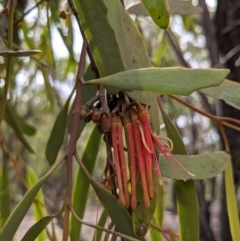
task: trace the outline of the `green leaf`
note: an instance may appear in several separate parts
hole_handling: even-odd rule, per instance
[[[60,164],[62,161],[62,159],[55,163],[48,172],[33,185],[31,189],[29,189],[22,199],[15,208],[12,212],[10,216],[2,229],[0,233],[0,240],[8,241],[12,241],[13,237],[21,223],[27,212],[34,200],[38,192],[47,179],[55,170]]]
[[[99,220],[98,225],[98,226],[103,227],[105,226],[107,219],[108,215],[106,211],[104,209]],[[94,236],[92,240],[93,241],[101,241],[102,231],[103,230],[100,230],[96,229]]]
[[[238,211],[237,200],[235,192],[235,188],[233,174],[232,165],[230,162],[229,164],[225,171],[225,184],[226,194],[227,208],[230,226],[231,233],[232,239],[234,241],[238,241],[240,236],[240,227]]]
[[[176,180],[175,183],[175,187],[177,198],[177,206],[179,218],[181,241],[199,241],[199,218],[198,205],[195,187],[194,183],[191,179],[185,182]],[[173,148],[172,153],[173,154],[187,155],[187,151],[180,135],[178,131],[171,121],[159,102],[159,106],[163,117],[166,128],[168,138],[170,138],[173,144]]]
[[[163,225],[163,221],[164,205],[164,196],[165,198],[163,187],[159,185],[157,185],[156,193],[157,195],[157,202],[155,212],[153,218],[153,223],[160,227],[164,226]],[[157,230],[151,227],[150,228],[150,232],[151,240],[155,240],[162,241],[162,234]]]
[[[51,84],[50,85],[49,70],[47,68],[43,68],[42,66],[41,70],[44,81],[46,93],[47,99],[49,100],[50,106],[52,111],[54,112],[55,108],[55,97],[54,90]]]
[[[124,70],[124,66],[119,48],[115,34],[113,29],[110,25],[109,21],[107,17],[108,13],[108,9],[106,5],[103,0],[96,1],[94,0],[90,0],[86,1],[75,1],[76,7],[79,14],[80,14],[81,24],[95,59],[100,75],[101,76],[105,76]]]
[[[11,210],[10,204],[11,204],[10,188],[10,184],[8,175],[9,171],[6,160],[3,159],[3,161],[1,165],[0,166],[0,231],[10,214]],[[3,155],[5,155],[4,153]]]
[[[36,132],[36,128],[28,124],[15,110],[11,105],[8,100],[6,104],[6,109],[10,108],[9,109],[9,110],[17,121],[22,132],[25,134],[30,136],[35,134]],[[11,121],[8,119],[9,117],[5,112],[4,119],[10,126]]]
[[[96,194],[98,197],[101,203],[120,233],[122,233],[131,237],[135,237],[132,226],[132,221],[131,217],[127,211],[111,193],[100,185],[99,183],[94,180],[87,170],[79,158],[78,162],[80,165],[84,173],[94,189]]]
[[[35,220],[38,220],[44,217],[46,214],[44,204],[45,206],[44,198],[42,190],[40,190],[36,196],[32,207],[34,216],[35,216]],[[27,175],[27,182],[31,188],[38,180],[37,176],[33,170],[32,170],[28,165],[26,169]],[[39,235],[38,240],[39,241],[45,241],[46,239],[46,234],[47,233],[43,232]]]
[[[161,171],[162,175],[173,179],[177,179],[181,180],[181,177],[187,180],[190,179],[205,179],[213,177],[225,170],[228,165],[230,160],[230,156],[228,153],[221,151],[208,154],[190,156],[186,155],[174,155],[188,170],[196,176],[192,176],[185,172],[174,160],[170,155],[169,158],[177,171],[181,176],[179,177],[173,170],[169,164],[166,158],[162,155],[160,157],[160,163]]]
[[[232,81],[225,79],[219,86],[206,88],[200,90],[202,93],[216,99],[221,99],[231,106],[237,109],[240,109],[240,101],[239,97],[240,89],[240,84],[234,81]]]
[[[86,176],[83,172],[82,169],[79,169],[75,183],[75,187],[73,193],[73,207],[76,213],[81,219],[83,218],[88,198],[88,193],[90,184]],[[92,132],[86,145],[82,158],[82,160],[84,164],[90,175],[92,175],[96,160],[98,153],[100,142],[102,136],[99,132],[97,128],[98,127],[95,127]],[[81,229],[81,225],[73,216],[71,219],[71,231],[70,233],[71,241],[78,241],[80,238]]]
[[[156,92],[158,93],[170,95],[189,95],[194,91],[203,88],[203,87],[219,85],[227,75],[230,71],[226,69],[192,69],[177,67],[171,68],[149,68],[130,70],[118,73],[105,77],[88,81],[86,84],[103,84],[106,88],[111,87],[123,90],[136,90]]]
[[[74,88],[72,92],[73,93],[71,93],[62,109],[59,113],[57,117],[53,127],[46,147],[46,152],[45,150],[46,157],[50,165],[52,165],[55,161],[57,157],[59,150],[64,140],[65,133],[67,125],[68,111],[69,104],[72,96],[74,92]]]
[[[168,1],[170,12],[171,15],[175,15],[177,14],[181,15],[198,14],[202,12],[202,9],[198,7],[192,5],[192,2],[187,0],[183,1],[178,1],[170,0],[172,1]],[[144,7],[142,3],[137,3],[127,8],[127,11],[132,14],[140,15],[145,16],[149,16],[149,14]]]
[[[142,0],[142,2],[144,5],[147,11],[153,20],[159,27],[163,29],[167,29],[169,25],[170,15],[168,0]]]
[[[10,104],[6,104],[5,113],[4,112],[4,117],[7,118],[7,122],[13,129],[17,137],[26,148],[32,153],[34,153],[34,151],[33,149],[26,139],[21,128],[21,126],[18,121],[18,117],[17,119],[14,111],[13,108],[11,108]]]
[[[54,218],[61,215],[62,211],[60,211],[60,212],[54,215],[50,215],[42,218],[29,229],[21,240],[22,241],[35,241],[36,239],[52,220]]]
[[[41,51],[39,50],[25,50],[13,51],[8,48],[4,43],[1,37],[0,39],[0,56],[9,57],[21,57],[30,56],[41,53]]]
[[[138,178],[136,189],[137,204],[138,204],[136,208],[132,213],[132,220],[133,228],[135,235],[139,238],[143,238],[146,234],[148,230],[154,214],[157,202],[156,191],[154,197],[150,200],[150,208],[146,209],[143,202],[143,195],[142,186],[140,178]],[[154,189],[156,190],[157,188],[157,186],[155,182]]]

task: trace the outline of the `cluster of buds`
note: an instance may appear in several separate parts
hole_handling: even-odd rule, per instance
[[[151,122],[149,112],[148,113],[149,106],[140,104],[139,102],[133,102],[127,110],[121,113],[115,110],[108,116],[105,114],[101,114],[100,110],[94,110],[84,119],[88,118],[98,125],[100,131],[105,134],[105,138],[108,155],[104,181],[106,187],[111,189],[118,198],[120,203],[127,208],[131,207],[131,210],[135,210],[137,206],[136,190],[137,178],[141,178],[141,182],[143,197],[143,201],[145,208],[150,208],[150,201],[155,195],[153,176],[153,169],[155,170],[160,184],[162,185],[163,181],[158,161],[156,150],[157,149],[163,154],[176,174],[181,177],[172,163],[170,157],[185,171],[189,174],[193,175],[180,163],[178,159],[171,154],[172,144],[170,140],[169,141],[170,145],[160,141],[158,137],[154,134],[151,128]],[[128,156],[128,166],[125,158],[125,150],[127,150]],[[126,142],[124,140],[124,133],[125,133]],[[123,147],[125,142],[127,147]],[[127,172],[127,166],[129,170]],[[128,173],[130,174],[128,178]]]

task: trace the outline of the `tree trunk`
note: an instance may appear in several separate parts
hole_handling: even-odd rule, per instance
[[[215,26],[218,45],[220,53],[224,62],[225,67],[229,68],[231,72],[227,78],[234,81],[240,82],[240,63],[238,64],[237,60],[239,59],[240,53],[240,0],[218,0],[217,9],[215,19]],[[231,129],[227,128],[225,130],[229,142],[230,150],[232,157],[232,161],[234,173],[234,180],[236,188],[239,186],[240,176],[240,154],[239,150],[240,144],[240,133]],[[230,234],[227,214],[226,209],[226,199],[222,200],[222,204],[220,216],[221,223],[220,230],[220,235],[221,241],[231,241],[232,239]],[[233,108],[222,102],[221,111],[222,109],[222,115],[234,118],[240,120],[240,111]]]

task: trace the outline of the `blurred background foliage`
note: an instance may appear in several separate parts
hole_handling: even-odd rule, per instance
[[[45,149],[52,127],[57,115],[62,108],[74,85],[78,62],[82,45],[82,39],[75,18],[71,15],[64,19],[58,17],[61,11],[70,11],[67,1],[63,0],[55,1],[47,1],[19,0],[14,15],[14,25],[13,46],[15,50],[22,49],[37,49],[43,52],[32,57],[21,57],[13,59],[13,68],[10,85],[9,96],[9,103],[24,122],[31,126],[32,132],[26,137],[34,150],[35,154],[30,154],[17,139],[12,128],[4,121],[1,127],[1,157],[6,158],[11,186],[11,205],[14,206],[22,197],[26,190],[24,183],[26,179],[26,171],[24,163],[30,166],[40,178],[49,169],[49,165],[45,157]],[[179,66],[179,65],[196,68],[215,67],[222,66],[218,52],[218,63],[214,63],[209,54],[211,50],[207,44],[208,38],[204,24],[204,14],[209,14],[211,26],[215,26],[213,20],[216,14],[216,8],[223,1],[205,0],[198,1],[192,1],[194,7],[200,6],[203,10],[198,14],[181,16],[177,14],[171,17],[170,27],[167,31],[161,30],[154,24],[150,18],[142,15],[131,14],[144,38],[148,53],[154,66],[159,67]],[[206,153],[221,149],[221,140],[216,127],[209,119],[187,108],[171,99],[165,98],[165,108],[171,118],[179,129],[189,154]],[[202,212],[203,217],[209,220],[201,230],[202,240],[211,241],[215,240],[224,241],[230,240],[220,234],[221,225],[217,219],[223,201],[221,201],[222,195],[223,178],[221,174],[216,178],[197,183],[198,194],[203,196],[199,198],[204,202]],[[55,212],[59,210],[64,199],[66,174],[63,166],[54,173],[44,186],[45,201],[51,211]],[[184,99],[198,108],[211,113],[216,113],[216,101],[194,92],[194,94]],[[167,196],[165,206],[174,214],[176,210],[174,198],[173,184],[171,180],[167,180]],[[99,154],[100,160],[95,167],[94,175],[99,181],[103,172],[105,158],[105,148],[102,143]],[[90,122],[83,131],[81,140],[78,144],[79,155],[82,154],[87,138],[94,125]],[[0,57],[0,85],[3,86],[5,73],[5,65],[3,57]],[[89,205],[98,205],[97,200],[91,189]],[[0,12],[5,8],[5,1],[0,1]],[[135,1],[125,0],[125,6],[128,7]],[[74,168],[76,176],[78,168]],[[2,39],[6,42],[5,35]],[[61,220],[58,221],[61,227]],[[215,30],[211,33],[215,35]]]

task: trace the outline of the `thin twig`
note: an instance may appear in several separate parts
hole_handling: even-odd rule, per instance
[[[24,13],[23,14],[20,18],[13,23],[15,25],[19,24],[24,18],[26,15],[27,15],[41,4],[46,1],[48,0],[41,0],[38,2],[31,8]]]
[[[170,95],[171,98],[175,100],[188,107],[196,112],[200,113],[202,115],[207,117],[221,125],[226,126],[235,130],[240,131],[240,127],[238,127],[229,123],[223,120],[227,120],[230,121],[230,119],[232,120],[231,121],[236,123],[239,124],[239,121],[235,120],[231,118],[226,117],[219,117],[208,113],[201,110],[186,102],[180,98],[176,96]]]
[[[67,176],[67,187],[65,199],[65,208],[64,219],[63,232],[62,241],[67,241],[68,239],[69,227],[69,220],[70,214],[69,205],[71,205],[72,199],[71,201],[72,195],[72,158],[76,150],[76,144],[78,136],[78,131],[80,120],[81,103],[82,99],[82,84],[80,80],[83,76],[84,72],[85,60],[87,44],[86,40],[85,42],[84,40],[82,50],[78,67],[78,70],[76,78],[76,89],[75,106],[73,114],[73,126],[71,132],[71,136],[68,145],[66,149],[66,153],[67,159],[66,158]]]
[[[166,239],[167,240],[169,240],[165,233],[169,233],[168,234],[173,236],[177,238],[180,238],[180,235],[175,233],[170,230],[166,230],[160,227],[159,227],[156,225],[152,223],[151,222],[150,226],[162,233]]]
[[[105,93],[105,89],[104,86],[100,85],[99,90],[99,96],[100,100],[103,113],[105,113],[108,118],[110,115],[109,108],[107,104]]]

